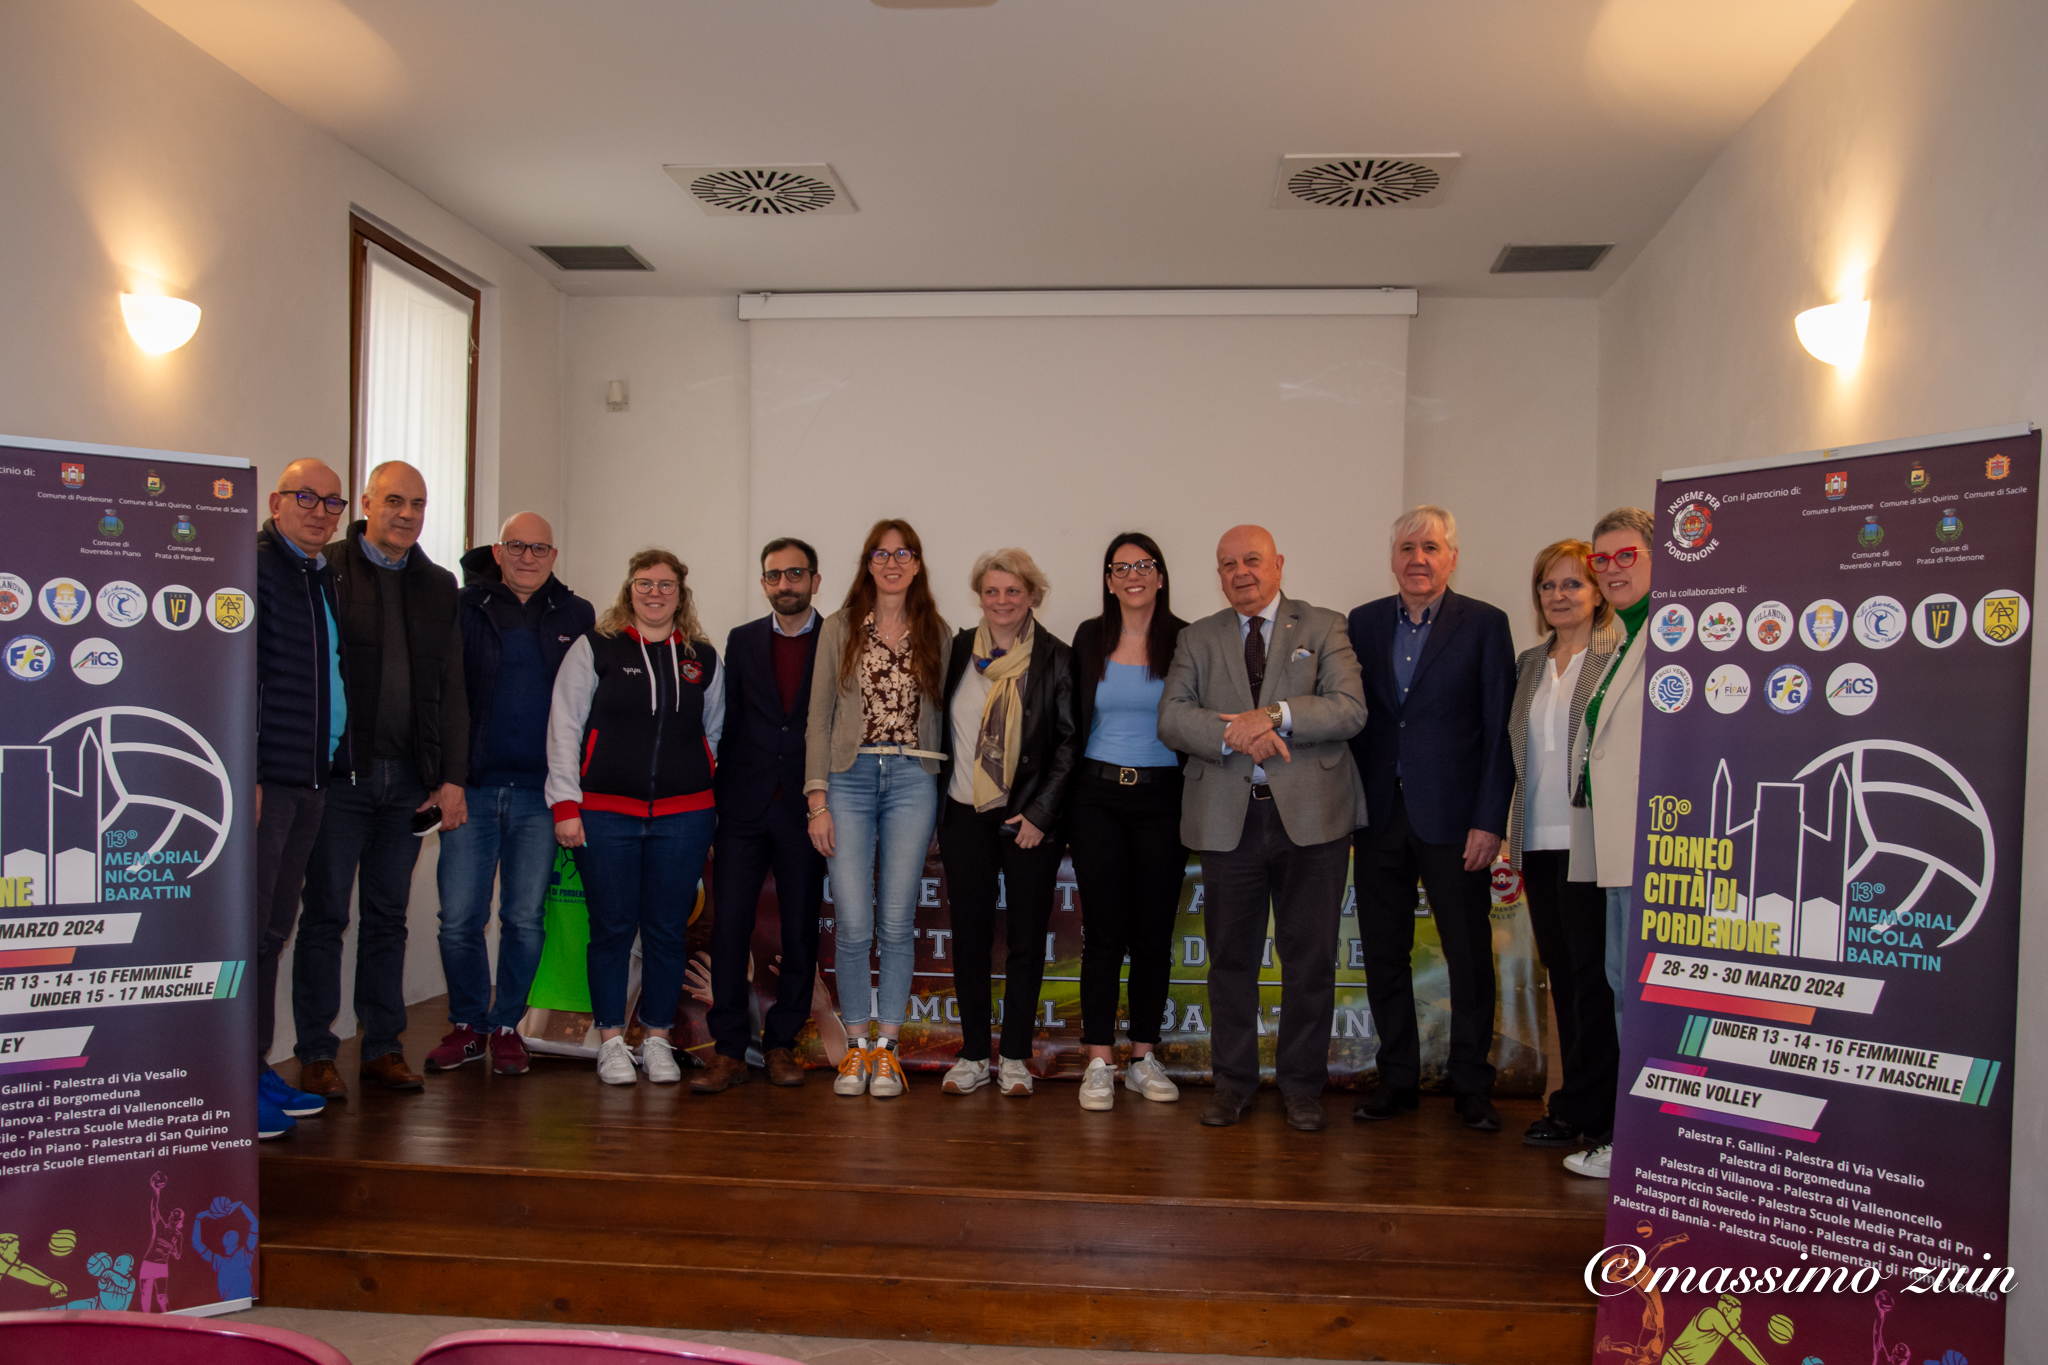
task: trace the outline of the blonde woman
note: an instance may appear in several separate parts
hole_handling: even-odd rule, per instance
[[[1034,1087],[1029,1062],[1045,955],[1043,947],[1062,850],[1059,832],[1079,749],[1070,650],[1033,616],[1046,597],[1049,583],[1026,551],[1009,547],[979,557],[969,577],[984,619],[954,638],[942,704],[948,732],[938,837],[948,888],[954,943],[954,977],[962,1028],[961,1052],[941,1084],[946,1093],[965,1094],[994,1081],[1009,1096],[1028,1096]],[[1006,915],[1006,981],[999,1068],[991,1070],[992,949],[999,899]]]
[[[682,1077],[669,1036],[687,965],[686,930],[714,829],[712,778],[725,710],[723,672],[697,619],[683,562],[666,550],[648,549],[633,556],[616,600],[566,655],[556,678],[549,723],[546,795],[555,815],[557,843],[572,849],[583,881],[590,928],[587,967],[593,1013],[602,1038],[596,1071],[604,1084],[635,1083],[635,1060],[623,1036],[630,955],[636,931],[643,951],[639,1019],[647,1031],[639,1060],[653,1083],[675,1083]]]
[[[805,793],[810,840],[827,861],[835,913],[835,969],[839,1006],[849,1045],[834,1081],[835,1094],[900,1096],[907,1083],[896,1049],[911,987],[915,952],[914,919],[920,881],[936,815],[942,717],[938,697],[953,646],[923,573],[921,542],[908,522],[877,521],[866,538],[846,602],[822,626],[815,660],[806,739]],[[870,954],[879,947],[879,986],[871,994]],[[869,1044],[870,1016],[876,1016],[879,1037]]]

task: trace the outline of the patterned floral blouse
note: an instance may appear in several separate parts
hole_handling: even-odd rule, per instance
[[[862,621],[867,642],[859,660],[858,671],[863,721],[863,746],[917,745],[921,699],[919,686],[910,664],[910,642],[907,634],[899,646],[891,647],[877,635],[872,612]]]

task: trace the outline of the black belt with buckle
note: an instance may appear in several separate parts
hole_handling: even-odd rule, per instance
[[[1251,787],[1251,799],[1258,801],[1268,801],[1272,799],[1270,784],[1256,784]]]
[[[1166,780],[1169,775],[1179,775],[1181,771],[1177,766],[1145,767],[1127,767],[1104,763],[1096,760],[1083,759],[1082,764],[1083,771],[1103,780],[1126,786],[1145,784]]]

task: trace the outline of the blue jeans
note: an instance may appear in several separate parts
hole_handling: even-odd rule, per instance
[[[455,831],[443,832],[437,874],[440,902],[439,950],[448,988],[450,1022],[484,1031],[518,1026],[544,944],[544,902],[556,850],[553,815],[539,788],[471,787],[466,790],[469,821]],[[500,930],[494,1002],[486,935],[491,913],[493,889],[503,867],[498,909]]]
[[[671,1028],[683,984],[687,957],[687,929],[717,819],[711,809],[648,818],[587,809],[582,815],[586,844],[574,852],[584,889],[590,930],[587,971],[595,1025],[601,1028],[624,1028],[631,952],[636,930],[642,944],[642,984],[638,1014],[641,1024],[654,1029]]]
[[[1613,995],[1617,1040],[1620,1034],[1624,998],[1623,985],[1626,969],[1632,887],[1606,888],[1606,913],[1605,974]]]
[[[840,1013],[850,1033],[861,1035],[872,1012],[883,1025],[901,1025],[906,1015],[915,959],[914,919],[923,871],[936,820],[939,796],[935,778],[924,771],[920,760],[900,755],[860,754],[846,772],[830,774],[827,801],[834,827],[835,856],[828,863],[836,918],[835,965]],[[880,993],[870,1002],[870,947],[880,947]]]

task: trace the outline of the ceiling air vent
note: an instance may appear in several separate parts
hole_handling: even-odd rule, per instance
[[[697,201],[704,214],[715,216],[781,216],[854,213],[858,210],[832,168],[827,164],[805,165],[737,166],[701,166],[667,165],[663,169]]]
[[[628,246],[618,245],[535,245],[534,249],[564,271],[653,271],[653,267]]]
[[[1455,173],[1462,158],[1459,154],[1421,154],[1413,155],[1288,155],[1282,157],[1272,207],[1287,209],[1352,209],[1433,204]]]
[[[1609,243],[1522,245],[1505,245],[1491,267],[1491,273],[1580,272],[1593,270],[1615,244]]]

